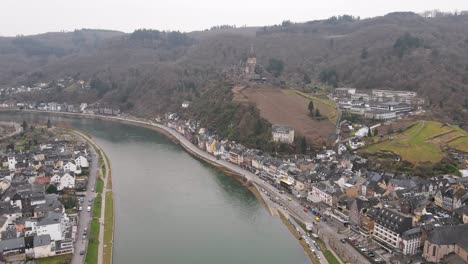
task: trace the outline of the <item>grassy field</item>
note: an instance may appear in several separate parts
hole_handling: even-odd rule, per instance
[[[443,148],[448,146],[449,147],[463,151],[468,151],[468,133],[456,126],[447,126],[437,122],[427,121],[421,121],[416,123],[404,132],[396,135],[390,139],[370,145],[362,151],[369,153],[384,152],[391,152],[400,156],[404,160],[408,161],[415,164],[427,162],[434,163],[439,162],[445,155]]]
[[[91,226],[89,234],[90,234],[86,258],[85,261],[88,264],[96,264],[98,261],[98,252],[99,240],[100,224],[98,219],[93,219],[91,222]]]
[[[38,264],[67,264],[71,263],[72,255],[68,254],[67,255],[63,255],[51,257],[47,258],[37,259]]]
[[[104,240],[103,263],[106,264],[111,264],[112,258],[112,249],[113,235],[114,217],[113,198],[113,194],[111,191],[107,191],[109,192],[106,192],[105,200],[106,200],[105,212],[104,223],[105,221],[104,230]]]
[[[95,192],[101,194],[103,191],[104,183],[101,177],[100,178],[100,174],[98,178],[97,178],[95,190],[97,191]]]
[[[323,252],[324,255],[327,260],[328,263],[331,264],[339,264],[339,262],[335,256],[333,255],[331,251],[327,250]]]
[[[317,239],[317,243],[323,253],[323,254],[327,260],[328,263],[335,264],[339,264],[339,262],[337,259],[330,250],[328,250],[325,244],[321,239]]]
[[[335,127],[336,112],[334,108],[321,102],[314,103],[314,106],[320,110],[322,116],[332,118],[332,120],[325,118],[321,120],[311,117],[308,109],[309,99],[294,92],[294,90],[289,90],[270,88],[261,88],[257,89],[250,88],[242,90],[242,94],[251,102],[254,103],[259,110],[261,116],[267,120],[272,124],[283,124],[288,125],[294,128],[297,135],[305,136],[310,144],[321,146],[324,145],[329,138],[330,134],[334,133]]]
[[[289,90],[294,92],[296,92],[295,93],[313,101],[314,105],[314,107],[318,108],[323,115],[327,116],[327,117],[331,122],[336,123],[338,115],[338,112],[337,112],[335,103],[331,100],[318,97],[305,93],[295,90]]]
[[[94,201],[92,210],[92,214],[93,218],[100,218],[101,214],[102,200],[101,194],[97,194]]]

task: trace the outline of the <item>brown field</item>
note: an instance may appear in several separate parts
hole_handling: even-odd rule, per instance
[[[295,129],[296,133],[306,137],[309,143],[316,145],[323,145],[335,130],[334,124],[330,121],[326,119],[321,121],[316,120],[310,117],[307,107],[310,100],[294,93],[286,92],[282,90],[273,88],[247,88],[240,91],[249,101],[255,103],[260,112],[261,116],[273,124],[284,124],[292,126]],[[317,106],[321,111],[320,106]]]

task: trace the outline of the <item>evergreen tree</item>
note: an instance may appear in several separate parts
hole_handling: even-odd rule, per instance
[[[314,106],[313,101],[310,101],[308,105],[308,109],[311,114],[312,114],[312,112],[314,108]]]
[[[320,117],[321,115],[320,111],[318,110],[320,109],[316,109],[315,111],[315,115],[316,117]]]
[[[51,186],[50,184],[46,190],[47,193],[49,194],[56,193],[57,191],[57,187],[53,184],[51,184]]]
[[[311,83],[311,79],[309,75],[306,73],[305,72],[303,79],[304,84],[309,84]]]
[[[307,149],[307,142],[305,137],[303,137],[301,138],[300,147],[300,152],[303,154],[305,154]]]
[[[23,122],[21,126],[22,126],[24,132],[25,130],[26,132],[26,130],[28,127],[28,125],[26,121],[24,119]]]

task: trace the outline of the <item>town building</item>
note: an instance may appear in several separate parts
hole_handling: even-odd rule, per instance
[[[425,241],[423,251],[423,256],[426,261],[434,263],[442,263],[444,259],[456,254],[455,258],[458,259],[459,263],[464,263],[468,262],[468,224],[462,224],[464,225],[450,226],[442,226],[437,228],[430,233]],[[446,262],[449,263],[456,263],[454,262]]]
[[[294,142],[294,129],[289,126],[285,125],[280,125],[276,124],[272,126],[272,137],[274,142],[277,142],[290,144]]]
[[[381,209],[373,208],[376,212],[374,214],[374,224],[373,239],[379,244],[390,251],[396,251],[400,250],[400,245],[403,240],[402,236],[404,232],[412,229],[413,225],[412,217],[408,215],[405,215],[397,210],[385,208]],[[412,245],[416,242],[407,242],[408,246]],[[411,236],[407,236],[407,239],[412,238]],[[410,252],[410,249],[406,249],[407,252]]]

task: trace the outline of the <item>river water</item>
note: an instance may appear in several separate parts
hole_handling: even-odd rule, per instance
[[[107,121],[29,113],[12,113],[0,112],[0,120],[16,121],[20,124],[24,119],[29,123],[46,124],[49,117],[53,124],[61,123],[90,134],[109,156],[111,162],[115,208],[115,227],[114,264],[145,263],[177,264],[188,263],[212,264],[268,263],[311,263],[297,241],[277,217],[272,217],[258,200],[236,180],[192,157],[179,146],[173,143],[159,133],[143,128]]]

